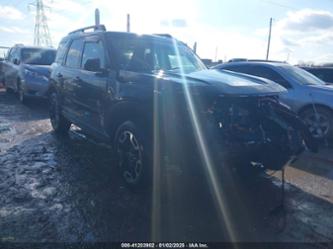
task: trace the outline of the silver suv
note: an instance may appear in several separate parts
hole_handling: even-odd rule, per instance
[[[287,105],[301,117],[307,125],[313,136],[320,139],[333,137],[333,86],[325,84],[323,81],[313,75],[302,69],[285,63],[260,61],[243,61],[241,62],[229,63],[218,65],[213,68],[221,70],[226,70],[248,74],[272,80],[284,87],[289,91],[281,94],[280,98],[283,103]]]

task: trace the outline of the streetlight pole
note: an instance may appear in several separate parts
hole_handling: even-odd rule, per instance
[[[270,18],[269,30],[268,41],[267,47],[266,60],[268,60],[269,56],[270,48],[271,38],[272,22],[272,20],[274,19]]]

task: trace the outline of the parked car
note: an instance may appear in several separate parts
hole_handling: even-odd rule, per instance
[[[50,66],[54,61],[56,53],[56,49],[25,46],[21,45],[16,45],[10,49],[10,50],[2,65],[2,69],[4,74],[4,84],[7,91],[13,91],[17,93],[20,101],[23,102],[28,98],[37,97],[46,97],[49,87]]]
[[[8,52],[8,50],[9,48],[4,46],[0,46],[0,88],[3,87],[4,75],[2,68],[2,65],[5,57]]]
[[[333,67],[321,67],[317,66],[319,67],[300,67],[303,69],[311,73],[322,80],[323,81],[327,84],[332,85],[333,85]]]
[[[159,150],[168,153],[176,148],[182,157],[186,156],[183,148],[189,148],[195,154],[196,148],[206,156],[222,152],[224,160],[231,158],[235,165],[251,168],[250,162],[259,162],[267,168],[281,169],[291,156],[296,155],[304,149],[303,140],[312,148],[316,149],[305,126],[294,113],[279,103],[278,95],[287,90],[272,81],[230,72],[221,73],[217,70],[209,70],[187,45],[171,37],[152,35],[138,35],[133,33],[107,32],[102,24],[71,32],[60,42],[55,62],[51,67],[50,120],[56,134],[65,134],[73,123],[88,133],[111,144],[114,149],[120,171],[125,182],[130,186],[137,186],[150,182],[153,162],[157,158]],[[179,146],[179,141],[188,143],[187,147]]]
[[[323,81],[304,70],[295,66],[292,66],[286,63],[273,62],[245,61],[246,62],[229,63],[216,66],[215,69],[223,71],[232,71],[256,76],[268,79],[274,81],[289,90],[281,95],[281,101],[287,105],[303,119],[314,137],[319,139],[328,138],[332,138],[333,134],[333,86],[326,85]]]
[[[5,59],[0,57],[0,87],[3,87],[4,77],[3,69],[1,68],[3,68],[2,65],[4,60]]]

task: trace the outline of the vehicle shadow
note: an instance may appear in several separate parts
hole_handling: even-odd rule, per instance
[[[300,157],[296,162],[289,165],[289,166],[299,170],[304,171],[310,174],[325,178],[332,181],[333,179],[333,163],[332,148],[331,148],[325,147],[327,148],[323,148],[318,152],[320,153],[311,153],[307,152],[300,156]]]

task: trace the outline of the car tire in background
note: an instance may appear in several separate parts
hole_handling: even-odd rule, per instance
[[[118,168],[120,172],[122,178],[126,185],[131,189],[139,189],[143,187],[148,187],[151,182],[152,174],[152,150],[150,149],[148,136],[144,131],[143,127],[136,122],[128,120],[120,124],[117,129],[114,137],[113,146],[116,157]]]
[[[327,108],[320,106],[316,106],[314,107],[308,108],[303,111],[302,111],[300,115],[303,120],[308,128],[313,137],[321,140],[326,138],[331,139],[333,138],[333,112]]]
[[[62,115],[61,110],[61,106],[59,102],[59,97],[57,93],[55,92],[51,92],[49,96],[50,97],[49,112],[50,119],[52,127],[56,134],[63,135],[67,134],[69,129],[70,129],[71,123]]]

